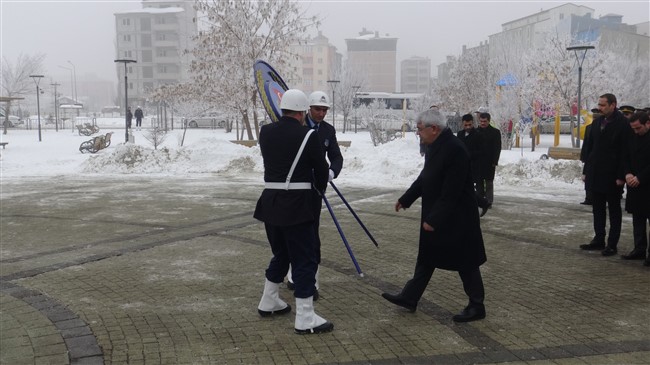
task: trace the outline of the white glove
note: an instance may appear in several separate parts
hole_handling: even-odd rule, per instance
[[[330,182],[335,178],[335,174],[333,170],[330,169],[329,172],[329,177],[328,182]]]

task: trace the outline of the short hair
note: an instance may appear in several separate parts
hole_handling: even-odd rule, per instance
[[[486,119],[489,121],[491,121],[491,115],[489,113],[485,112],[484,112],[479,115],[479,118]]]
[[[429,109],[422,112],[416,117],[416,124],[420,123],[427,127],[432,126],[436,126],[442,129],[447,128],[447,118],[439,111],[435,109]]]
[[[470,114],[466,114],[462,116],[461,119],[464,122],[468,121],[472,121],[473,123],[473,116]]]
[[[606,99],[609,104],[616,103],[617,105],[617,99],[615,95],[610,93],[607,93],[600,96],[600,98],[602,98]]]
[[[630,121],[630,123],[637,121],[638,121],[642,124],[647,124],[650,119],[648,113],[644,112],[640,111],[642,112],[637,112],[633,114],[629,121]]]

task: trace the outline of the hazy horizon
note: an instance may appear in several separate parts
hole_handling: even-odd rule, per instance
[[[463,46],[474,47],[487,40],[490,35],[501,32],[501,24],[567,3],[567,1],[454,1],[300,1],[308,15],[318,14],[322,19],[321,31],[345,58],[345,38],[355,38],[363,28],[398,38],[397,49],[397,66],[404,59],[414,56],[430,57],[432,66],[432,76],[436,74],[436,66],[444,62],[447,56],[460,54]],[[49,80],[61,83],[64,89],[69,88],[71,62],[76,70],[77,80],[84,80],[93,74],[104,80],[117,82],[115,59],[115,20],[114,13],[142,8],[141,0],[109,0],[67,1],[46,0],[30,1],[0,0],[1,25],[0,34],[0,54],[13,64],[20,53],[30,55],[41,53],[46,54],[43,73]],[[586,6],[594,9],[593,17],[614,13],[622,15],[624,23],[635,24],[648,21],[650,17],[650,3],[646,1],[574,1],[573,4]],[[309,35],[314,36],[318,33],[314,29]]]

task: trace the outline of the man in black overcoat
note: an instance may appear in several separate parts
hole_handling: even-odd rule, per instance
[[[472,179],[475,184],[478,184],[480,177],[480,163],[482,148],[480,137],[473,123],[473,116],[470,114],[464,114],[461,118],[463,124],[461,130],[457,132],[457,137],[465,144],[470,156],[470,162],[472,173]]]
[[[311,129],[314,129],[318,137],[324,155],[329,161],[329,182],[339,176],[343,165],[343,158],[337,141],[335,128],[324,120],[330,107],[328,95],[322,91],[315,91],[309,95],[309,102],[310,106],[306,120],[306,126]],[[317,240],[317,261],[320,265],[320,249],[321,245],[319,233],[319,227],[320,215],[322,208],[322,198],[317,192],[314,196],[314,213],[316,217],[315,227]],[[314,300],[319,299],[319,269],[316,272],[316,290],[314,294]],[[293,290],[294,286],[290,271],[288,277],[288,287]]]
[[[273,255],[265,274],[266,280],[262,297],[257,310],[261,316],[290,313],[291,307],[279,298],[279,285],[286,275],[291,264],[295,286],[296,307],[295,332],[301,334],[327,332],[333,330],[333,324],[316,314],[313,307],[313,297],[315,289],[315,275],[317,268],[317,257],[316,236],[314,227],[316,220],[313,207],[313,189],[324,191],[328,178],[328,165],[323,155],[316,135],[310,130],[304,127],[304,119],[308,106],[308,99],[301,90],[286,90],[279,104],[283,115],[278,122],[264,125],[260,132],[259,143],[264,163],[264,174],[265,188],[258,201],[254,214],[255,218],[263,221]]]
[[[486,255],[481,231],[477,204],[470,169],[470,157],[462,142],[456,138],[448,127],[446,119],[439,111],[427,110],[416,118],[418,133],[422,141],[429,145],[423,169],[411,186],[398,200],[395,206],[396,211],[410,207],[418,198],[422,197],[419,249],[413,278],[409,280],[399,294],[382,293],[383,297],[393,303],[414,312],[436,268],[459,272],[465,292],[469,298],[469,305],[459,314],[454,316],[453,320],[459,322],[467,322],[485,318],[484,289],[479,266],[486,262]]]
[[[479,196],[486,198],[490,205],[493,203],[494,195],[494,182],[496,167],[500,158],[501,146],[501,134],[499,130],[491,125],[491,114],[484,112],[479,115],[479,132],[482,142],[482,150],[480,164],[480,177],[477,189]]]
[[[634,133],[631,137],[626,149],[624,164],[625,179],[627,184],[627,195],[625,205],[626,212],[632,213],[634,246],[633,251],[621,257],[628,260],[645,259],[644,266],[650,266],[650,258],[647,253],[648,242],[647,227],[650,220],[650,123],[647,112],[637,112],[630,118],[630,126]]]
[[[602,250],[602,256],[610,256],[616,254],[621,231],[622,215],[621,201],[625,179],[623,168],[623,161],[625,144],[629,139],[631,132],[629,122],[617,108],[617,101],[614,95],[609,93],[599,96],[598,107],[602,115],[593,122],[589,135],[584,138],[586,159],[583,177],[586,190],[592,192],[592,204],[594,237],[590,243],[581,245],[580,248],[584,250]],[[609,213],[609,234],[606,241],[606,229],[607,209]]]

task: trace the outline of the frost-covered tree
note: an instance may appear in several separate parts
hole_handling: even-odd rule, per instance
[[[205,98],[214,102],[220,107],[235,110],[240,114],[248,139],[252,139],[259,134],[257,89],[253,79],[253,63],[260,58],[271,64],[281,74],[287,74],[290,58],[298,56],[291,53],[289,45],[299,43],[311,26],[319,25],[316,17],[306,17],[297,2],[288,0],[262,1],[218,0],[197,0],[195,6],[198,12],[202,14],[199,34],[195,38],[196,46],[191,52],[194,58],[190,65],[194,94],[199,93]],[[251,127],[251,116],[254,122]]]
[[[481,46],[465,50],[459,57],[454,58],[450,72],[449,81],[443,85],[439,85],[438,91],[441,98],[441,106],[445,111],[456,112],[463,114],[476,109],[487,104],[489,92],[491,88],[489,81],[489,65],[488,48],[486,44]]]
[[[40,54],[30,55],[20,54],[15,63],[11,63],[6,57],[3,57],[1,91],[2,95],[8,97],[22,97],[27,94],[34,91],[34,84],[29,75],[41,73],[45,56],[44,54]],[[11,113],[11,101],[5,102],[5,115],[3,134],[7,134],[8,117]]]
[[[157,147],[161,145],[165,140],[167,136],[167,131],[163,128],[157,126],[148,130],[143,133],[144,138],[148,141],[153,145],[155,150],[157,150]]]
[[[333,85],[336,87],[336,111],[343,114],[343,133],[350,129],[348,125],[348,119],[354,110],[355,95],[358,90],[362,90],[367,81],[366,73],[361,70],[356,69],[352,66],[348,65],[342,69],[335,69],[333,73],[332,78],[341,82]]]

